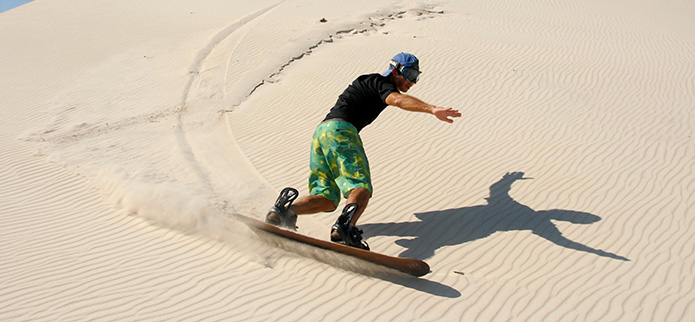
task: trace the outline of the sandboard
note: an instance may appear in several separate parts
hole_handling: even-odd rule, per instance
[[[232,216],[252,228],[267,232],[284,238],[316,247],[337,252],[400,271],[404,273],[419,277],[429,273],[430,269],[429,265],[425,262],[417,259],[395,257],[374,252],[364,250],[325,240],[321,240],[278,227],[256,219],[240,214],[232,214]]]

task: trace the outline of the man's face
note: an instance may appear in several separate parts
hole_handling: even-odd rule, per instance
[[[405,93],[416,83],[408,81],[402,74],[401,75],[398,71],[394,70],[395,80],[395,82],[399,91]],[[412,68],[415,69],[419,69],[416,67]]]

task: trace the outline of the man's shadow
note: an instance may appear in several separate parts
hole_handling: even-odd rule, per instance
[[[400,256],[423,259],[433,256],[436,250],[444,246],[457,245],[484,238],[497,232],[531,230],[533,234],[543,238],[559,246],[579,251],[591,253],[599,256],[628,261],[625,257],[588,246],[565,238],[552,220],[566,221],[576,224],[592,224],[602,219],[598,216],[583,212],[556,209],[537,211],[519,203],[509,196],[511,185],[518,180],[526,180],[523,172],[508,173],[499,181],[490,186],[490,196],[486,199],[489,204],[462,208],[420,213],[415,214],[420,222],[364,224],[360,226],[365,230],[364,237],[379,236],[389,236],[416,237],[400,239],[395,243],[407,248]]]

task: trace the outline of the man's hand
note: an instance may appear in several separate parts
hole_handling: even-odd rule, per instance
[[[461,115],[459,111],[451,108],[447,108],[433,107],[432,110],[432,114],[434,114],[439,120],[450,123],[453,123],[453,119],[449,119],[455,117],[460,117]]]

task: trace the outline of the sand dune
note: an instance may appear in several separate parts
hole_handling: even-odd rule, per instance
[[[490,1],[458,3],[341,1],[336,3],[310,0],[199,3],[192,1],[134,1],[79,3],[38,0],[0,14],[0,123],[0,304],[1,320],[376,320],[459,321],[477,320],[688,321],[693,317],[693,210],[695,206],[695,116],[694,5],[672,1],[542,3]],[[238,211],[261,218],[281,187],[293,186],[306,195],[309,143],[313,131],[346,86],[359,74],[385,71],[390,57],[401,51],[413,52],[421,59],[422,80],[408,93],[434,104],[457,108],[464,115],[453,124],[391,107],[361,133],[374,175],[374,196],[360,223],[373,251],[427,260],[433,272],[418,280],[336,254],[257,235],[225,214]],[[301,233],[325,239],[337,214],[324,214],[299,218]]]

